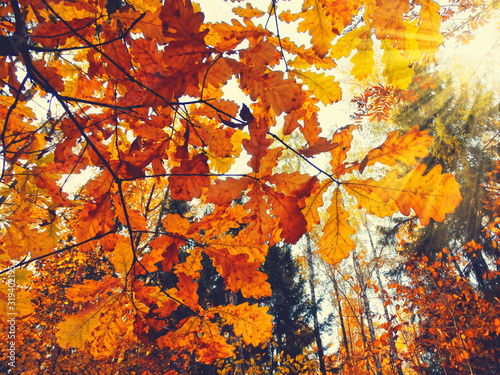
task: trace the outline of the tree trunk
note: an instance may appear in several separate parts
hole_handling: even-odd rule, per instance
[[[345,326],[340,298],[337,281],[336,281],[334,273],[332,269],[331,276],[334,288],[336,295],[336,300],[338,308],[339,313],[339,317],[341,325],[342,334],[343,338],[344,346],[346,350],[347,360],[349,360],[350,356],[350,350],[346,332]]]
[[[307,240],[307,249],[309,272],[309,283],[311,295],[311,300],[313,307],[313,311],[314,331],[316,342],[318,349],[318,353],[320,368],[320,372],[322,375],[326,375],[326,368],[324,360],[324,355],[320,332],[319,326],[316,297],[315,295],[314,276],[314,268],[312,256],[312,251],[309,234],[306,234]]]
[[[367,289],[363,274],[360,267],[358,259],[356,250],[354,249],[352,253],[353,255],[353,261],[361,288],[361,295],[363,303],[364,309],[364,314],[368,322],[369,331],[372,345],[376,339],[374,327],[373,322],[371,315],[371,311],[369,301],[367,296],[366,289]],[[381,366],[379,354],[374,357],[377,369],[377,375],[382,375],[382,366]]]
[[[383,305],[384,315],[388,324],[391,322],[390,318],[386,304],[386,300],[384,295],[385,291],[385,287],[383,283],[381,278],[379,265],[378,258],[376,252],[370,232],[368,228],[367,222],[365,220],[365,225],[369,237],[370,243],[372,250],[375,263],[375,267],[377,279],[379,285],[380,291],[380,298]],[[392,360],[393,372],[397,372],[398,375],[404,375],[401,367],[401,363],[398,357],[397,351],[394,339],[392,332],[391,331],[389,337],[390,341],[391,359]]]

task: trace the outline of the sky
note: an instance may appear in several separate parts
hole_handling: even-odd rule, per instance
[[[500,35],[499,31],[500,11],[497,11],[496,15],[486,26],[478,28],[474,33],[475,37],[467,46],[448,38],[440,48],[436,56],[438,62],[437,69],[444,71],[458,71],[464,76],[463,80],[469,80],[481,78],[487,82],[493,90],[500,81]],[[320,120],[324,129],[330,131],[348,124],[352,122],[349,117],[353,109],[348,103],[353,92],[359,93],[362,89],[354,79],[348,73],[351,69],[349,59],[341,59],[338,67],[330,72],[341,85],[343,93],[343,98],[340,103],[331,105],[320,113]],[[205,15],[205,20],[210,22],[223,21],[229,23],[236,17],[243,21],[232,12],[232,8],[238,6],[245,8],[248,2],[254,7],[264,11],[268,9],[271,0],[258,0],[234,2],[222,0],[198,0]],[[279,25],[281,37],[288,37],[299,45],[304,44],[309,45],[311,36],[307,33],[300,33],[296,31],[297,23],[288,25],[281,21]],[[303,1],[286,1],[282,0],[277,3],[278,14],[286,10],[298,11]],[[468,15],[463,15],[444,25],[443,29],[453,27],[467,21]],[[246,100],[237,90],[227,91],[228,96],[240,100]],[[269,19],[266,15],[259,18],[254,18],[253,23],[264,23]],[[270,19],[268,23],[268,30],[275,31],[275,19]],[[326,131],[323,136],[331,135]],[[234,83],[234,88],[238,87]]]
[[[449,67],[453,69],[461,69],[466,82],[475,79],[482,79],[489,85],[491,89],[498,91],[500,80],[500,11],[497,11],[496,16],[486,25],[477,29],[474,33],[474,39],[468,44],[457,43],[453,40],[446,40],[444,44],[440,49],[438,53],[437,58],[441,65]]]

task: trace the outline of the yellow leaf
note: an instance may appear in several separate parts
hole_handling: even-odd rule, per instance
[[[340,37],[332,48],[330,52],[330,56],[335,59],[338,59],[342,57],[349,57],[352,51],[356,49],[362,40],[362,38],[365,33],[366,27],[362,26],[347,33]]]
[[[206,154],[210,163],[210,167],[216,172],[222,174],[227,173],[235,162],[235,158],[231,157],[223,158],[219,158],[208,152],[206,152]]]
[[[32,275],[32,271],[27,269],[15,268],[17,269],[12,269],[1,275],[0,276],[1,279],[6,280],[15,277],[16,284],[26,284],[30,282],[31,280]]]
[[[108,303],[108,299],[102,299],[96,304],[89,304],[84,308],[78,311],[76,315],[69,316],[60,323],[58,325],[59,330],[56,334],[59,345],[64,348],[75,347],[80,349],[84,349],[86,340],[87,342],[92,338],[91,334],[100,324],[100,319],[102,312],[102,308]]]
[[[349,213],[342,207],[342,202],[340,190],[338,188],[333,195],[331,204],[327,211],[329,218],[323,230],[323,235],[318,243],[319,247],[319,252],[324,260],[333,265],[339,263],[340,261],[348,256],[350,251],[356,247],[350,236],[356,233],[355,229],[352,228],[348,222]]]
[[[7,284],[1,283],[0,286],[0,321],[7,322],[9,318],[15,317],[16,319],[20,319],[34,312],[34,307],[32,301],[32,294],[27,290],[21,289],[17,286],[18,280],[9,282],[9,280],[15,280],[12,278],[7,278]],[[11,275],[10,270],[7,276]]]
[[[367,78],[372,72],[374,66],[373,49],[373,42],[371,38],[371,34],[369,32],[365,32],[360,35],[361,40],[357,47],[358,51],[350,60],[354,65],[353,70],[352,68],[351,73],[356,79],[361,80]]]
[[[301,22],[298,29],[299,32],[303,32],[308,31],[311,36],[312,36],[311,41],[314,50],[318,56],[323,57],[326,55],[331,47],[331,43],[335,35],[332,29],[331,21],[328,19],[326,10],[320,2],[319,0],[305,0],[302,9],[301,17],[305,20]]]
[[[422,51],[419,45],[417,33],[419,29],[416,21],[412,22],[406,22],[405,24],[406,28],[405,33],[405,38],[403,54],[411,61],[416,61],[422,58]]]
[[[132,265],[134,258],[133,252],[132,252],[130,240],[128,238],[120,237],[120,239],[112,253],[110,260],[113,264],[117,273],[124,279],[126,277]]]
[[[387,82],[395,87],[405,90],[412,81],[414,71],[409,67],[410,63],[402,54],[402,53],[391,45],[389,40],[386,39],[381,41],[381,45],[384,50],[382,61],[385,65],[385,68],[382,75],[387,78]]]
[[[340,100],[342,95],[339,83],[334,81],[334,77],[330,76],[327,76],[323,73],[320,74],[307,71],[293,70],[289,72],[294,75],[299,77],[308,87],[310,91],[314,92],[314,96],[321,101],[324,105],[331,104]]]
[[[367,193],[363,188],[355,185],[345,184],[344,187],[349,194],[355,197],[358,203],[358,208],[360,209],[365,208],[368,214],[375,215],[382,218],[385,217],[390,216],[399,210],[396,204],[392,200],[385,202],[374,192]]]

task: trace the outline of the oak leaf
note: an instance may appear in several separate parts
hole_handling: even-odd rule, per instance
[[[391,45],[389,40],[382,40],[382,48],[385,50],[381,61],[385,64],[385,68],[382,74],[387,78],[387,82],[400,89],[405,89],[411,84],[414,71],[410,67],[410,62],[403,56],[402,52]]]
[[[32,294],[29,290],[21,289],[16,284],[0,283],[0,322],[7,323],[9,319],[16,318],[16,320],[20,320],[32,314],[36,311],[35,306],[32,300]]]
[[[193,351],[196,356],[198,362],[209,364],[220,358],[226,358],[232,356],[234,352],[234,347],[226,342],[226,341],[219,333],[219,327],[207,320],[203,320],[197,316],[192,316],[181,322],[176,330],[168,333],[157,340],[157,343],[160,348],[165,348],[187,350]]]
[[[101,324],[100,319],[104,305],[105,306],[118,296],[116,295],[110,297],[101,299],[95,304],[88,303],[85,307],[79,310],[77,314],[68,316],[57,326],[59,330],[56,334],[59,345],[64,348],[77,347],[75,348],[84,349],[86,342],[92,339],[91,333]]]
[[[459,189],[459,185],[451,174],[441,174],[442,167],[438,165],[425,175],[423,175],[426,169],[425,164],[418,164],[407,174],[401,178],[398,178],[398,173],[395,169],[388,173],[385,177],[378,181],[372,179],[366,180],[352,180],[345,184],[348,186],[354,186],[363,190],[368,194],[375,193],[386,203],[392,199],[402,214],[406,215],[410,215],[410,209],[413,209],[419,218],[422,225],[428,225],[431,218],[439,222],[444,221],[446,213],[452,213],[462,199]]]
[[[332,30],[331,22],[327,14],[327,10],[324,6],[322,1],[318,0],[305,0],[303,4],[301,16],[304,20],[300,24],[298,30],[300,32],[308,31],[311,36],[311,42],[313,46],[313,49],[319,57],[323,57],[327,54],[331,47],[331,42],[336,35]]]
[[[220,306],[212,310],[218,313],[224,319],[226,324],[232,324],[235,334],[242,337],[244,343],[247,345],[251,344],[256,347],[260,344],[269,340],[272,336],[272,316],[267,314],[270,306],[259,306],[255,304],[251,305],[247,302],[235,306],[231,304],[226,306]]]
[[[354,50],[357,49],[362,37],[367,35],[365,26],[361,26],[360,28],[357,28],[346,33],[339,38],[333,46],[330,52],[330,56],[335,59],[339,59],[342,57],[349,57]]]
[[[231,255],[224,249],[219,249],[216,251],[209,251],[208,254],[212,259],[214,265],[219,273],[225,280],[227,288],[236,294],[239,290],[245,298],[253,297],[258,298],[271,295],[270,283],[266,282],[267,275],[259,271],[260,262],[248,262],[249,257],[247,254]]]
[[[372,150],[366,155],[364,167],[373,165],[377,162],[390,166],[396,165],[396,161],[402,162],[409,166],[415,165],[417,162],[416,158],[425,158],[429,153],[428,149],[434,139],[426,133],[428,131],[418,131],[418,126],[415,126],[407,133],[400,137],[398,137],[398,131],[394,131],[389,133],[385,142],[380,146]],[[360,168],[360,172],[362,173],[364,168]]]
[[[120,275],[122,279],[126,278],[130,270],[135,259],[134,253],[131,247],[131,243],[129,239],[125,237],[121,237],[111,255],[110,261],[114,266],[116,272]]]
[[[356,233],[356,231],[348,222],[349,213],[342,207],[342,201],[340,189],[336,189],[333,194],[332,201],[327,211],[329,217],[323,229],[323,234],[318,243],[319,248],[319,252],[325,261],[333,265],[338,263],[349,255],[349,252],[355,248],[355,244],[351,238],[352,235]]]
[[[247,3],[246,8],[238,7],[233,9],[233,12],[237,15],[241,17],[247,18],[251,18],[255,17],[258,18],[264,15],[266,13],[262,11],[253,7],[250,3]]]
[[[183,159],[180,166],[172,168],[172,174],[169,178],[172,195],[173,199],[185,200],[189,200],[200,197],[202,193],[202,188],[208,186],[210,183],[210,178],[206,174],[210,173],[207,156],[202,154],[197,154],[190,160]]]
[[[353,125],[349,125],[337,130],[334,134],[332,141],[337,146],[331,150],[332,160],[329,162],[332,167],[332,173],[335,177],[339,177],[348,172],[348,166],[344,163],[347,156],[348,151],[350,150],[353,137],[352,132],[359,127],[357,126]]]
[[[323,73],[320,74],[307,71],[292,70],[291,73],[301,79],[303,83],[307,85],[309,89],[314,92],[314,96],[318,99],[325,105],[331,104],[340,100],[342,96],[342,93],[338,82],[335,82],[333,76],[327,76]]]
[[[419,16],[419,27],[417,35],[419,50],[431,56],[435,53],[443,42],[444,38],[439,31],[441,23],[441,17],[439,13],[440,5],[432,0],[418,0],[414,3],[422,7]]]
[[[371,32],[368,30],[359,35],[360,41],[357,47],[357,51],[354,55],[350,60],[354,65],[350,73],[358,80],[366,79],[372,72],[373,68],[375,65],[374,57],[373,44]]]
[[[92,280],[84,280],[83,284],[75,284],[70,288],[66,292],[66,297],[76,303],[83,302],[85,303],[90,302],[94,303],[101,295],[121,286],[123,285],[119,278],[107,276],[102,281]]]
[[[263,106],[267,109],[272,109],[277,116],[284,112],[288,113],[293,110],[300,108],[304,101],[305,95],[292,79],[284,79],[282,72],[271,71],[267,71],[261,67],[248,68],[240,66],[240,76],[239,80],[241,89],[250,96],[253,101],[260,99]]]
[[[175,294],[177,298],[184,302],[184,304],[194,310],[198,310],[198,293],[197,295],[198,283],[191,277],[182,272],[177,272],[178,281],[177,286],[179,291]]]

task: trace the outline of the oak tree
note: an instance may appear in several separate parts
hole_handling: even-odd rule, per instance
[[[1,0],[0,7],[2,41],[12,44],[0,51],[1,173],[0,260],[5,275],[16,274],[16,293],[1,289],[1,321],[7,326],[8,313],[16,313],[16,348],[13,362],[6,359],[7,349],[2,346],[2,365],[18,373],[190,373],[198,366],[235,355],[234,335],[246,345],[258,346],[272,337],[272,320],[267,307],[254,303],[200,304],[199,284],[204,258],[209,258],[228,291],[257,299],[271,295],[270,285],[261,269],[269,247],[281,241],[293,244],[314,228],[321,227],[320,255],[333,264],[348,256],[355,246],[347,208],[354,202],[375,217],[415,213],[423,225],[444,219],[462,200],[456,180],[438,165],[431,169],[417,161],[426,155],[433,138],[416,127],[405,133],[390,132],[385,141],[356,160],[349,155],[354,134],[362,130],[353,124],[338,129],[330,140],[322,136],[318,118],[319,107],[342,100],[342,92],[331,73],[338,59],[352,55],[354,78],[367,78],[375,64],[374,45],[380,45],[386,83],[405,90],[413,79],[412,62],[424,56],[430,59],[442,43],[440,6],[432,0],[370,2],[356,1],[305,0],[300,10],[279,9],[276,1],[263,11],[250,4],[234,7],[235,19],[205,23],[203,8],[189,0],[111,1]],[[295,153],[311,167],[311,171],[276,172],[285,150]],[[278,31],[285,22],[308,35],[309,44],[300,46]],[[303,139],[303,147],[295,148],[286,143],[294,132]],[[166,209],[179,200],[186,202],[187,212]],[[235,84],[243,99],[233,99],[225,91]],[[315,155],[328,155],[329,164],[319,163]],[[322,221],[317,211],[324,208],[329,216]],[[402,162],[408,170],[397,169]],[[66,188],[72,180],[76,188]]]

